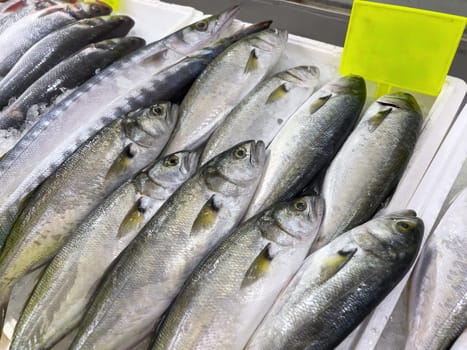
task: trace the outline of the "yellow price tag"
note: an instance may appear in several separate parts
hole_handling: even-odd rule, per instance
[[[400,6],[377,3],[369,1],[355,0],[353,4],[349,25],[347,32],[340,69],[340,74],[358,74],[369,80],[380,84],[377,93],[380,95],[388,92],[393,87],[419,92],[430,95],[437,95],[440,91],[445,80],[465,27],[467,19],[463,17]]]

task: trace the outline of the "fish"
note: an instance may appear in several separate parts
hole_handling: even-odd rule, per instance
[[[4,311],[7,306],[11,288],[20,277],[47,262],[52,258],[85,217],[109,194],[132,176],[155,160],[165,145],[175,125],[179,106],[164,102],[145,109],[137,110],[118,119],[86,142],[70,157],[30,196],[6,241],[0,255],[0,306]]]
[[[324,202],[318,197],[299,197],[291,201],[278,203],[244,223],[212,252],[195,271],[185,284],[183,289],[169,310],[157,334],[152,350],[173,349],[209,349],[214,350],[237,349],[242,350],[280,292],[287,284],[299,268],[306,256],[309,248],[318,229],[324,212]]]
[[[231,233],[242,217],[263,169],[265,156],[264,142],[247,141],[217,156],[203,166],[170,197],[120,256],[101,284],[78,329],[78,333],[69,350],[85,349],[116,350],[129,348],[148,336],[157,322],[175,297],[185,281],[196,266],[221,240]]]
[[[30,13],[38,11],[58,4],[58,2],[51,0],[28,1],[20,0],[11,0],[0,4],[0,34],[6,29],[13,24]]]
[[[200,162],[203,164],[214,156],[242,141],[250,139],[261,140],[268,146],[288,119],[310,96],[319,83],[319,68],[312,66],[299,66],[278,73],[261,83],[228,114],[223,122],[210,137],[204,149]]]
[[[286,31],[268,28],[244,38],[230,47],[217,57],[195,81],[181,103],[179,120],[171,140],[164,151],[164,155],[181,150],[194,150],[204,143],[230,112],[265,76],[278,61],[286,45],[288,36]]]
[[[27,50],[41,39],[45,37],[56,30],[76,21],[85,18],[110,14],[112,8],[102,3],[90,3],[80,2],[76,4],[62,3],[57,5],[45,8],[25,16],[10,26],[0,34],[0,46],[2,49],[0,52],[0,76],[5,76]]]
[[[104,126],[124,113],[140,107],[146,107],[164,98],[169,99],[174,92],[179,92],[183,85],[188,85],[205,66],[228,42],[223,41],[215,48],[199,51],[203,47],[214,42],[217,37],[229,28],[239,8],[235,7],[220,14],[203,19],[138,50],[111,65],[83,84],[42,116],[26,135],[0,160],[0,175],[3,184],[0,188],[0,248],[18,214],[19,208],[18,204],[63,162],[82,143]]]
[[[317,240],[312,249],[315,250],[329,242],[338,235],[370,219],[395,188],[404,171],[412,153],[423,122],[423,118],[417,102],[411,94],[398,92],[393,94],[382,96],[373,103],[364,114],[358,125],[348,138],[330,165],[326,172],[320,191],[326,203],[326,213]]]
[[[314,93],[289,119],[266,149],[269,155],[264,175],[247,212],[245,216],[245,220],[280,200],[285,200],[299,193],[332,159],[353,128],[363,107],[366,97],[365,81],[360,76],[351,75],[340,78],[327,84]]]
[[[134,25],[134,21],[129,16],[118,16],[113,15],[82,19],[55,31],[44,38],[35,44],[25,52],[4,78],[0,82],[0,106],[6,106],[11,98],[17,97],[38,79],[59,63],[87,45],[94,42],[117,37],[125,36]]]
[[[245,349],[285,349],[289,350],[300,349],[334,349],[384,298],[397,284],[410,268],[415,260],[423,238],[424,228],[423,221],[411,210],[405,210],[373,219],[341,235],[309,256],[283,292],[276,300],[266,316],[249,341]]]
[[[197,167],[199,154],[183,151],[161,158],[144,170],[133,179],[123,184],[101,203],[78,227],[70,238],[60,250],[47,267],[23,311],[15,329],[10,349],[47,349],[52,347],[63,337],[78,325],[97,286],[105,271],[162,205],[179,186],[194,174]]]
[[[467,207],[467,189],[463,189],[457,196],[449,207],[428,239],[415,268],[409,284],[409,300],[408,315],[409,325],[405,349],[415,350],[448,349],[467,327],[467,256],[465,252],[467,244],[467,219],[465,214]]]
[[[462,350],[467,348],[467,327],[460,336],[459,336],[450,349],[451,350]]]
[[[99,42],[90,44],[73,55],[58,64],[27,88],[7,109],[0,113],[0,129],[6,130],[13,128],[25,132],[31,127],[26,120],[30,108],[40,104],[50,106],[57,97],[65,91],[71,90],[77,87],[96,74],[96,72],[106,67],[116,60],[145,45],[145,41],[137,37],[125,37],[123,38],[108,39]],[[7,153],[5,149],[2,154]]]

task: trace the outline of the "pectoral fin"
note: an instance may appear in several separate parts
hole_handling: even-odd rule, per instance
[[[241,285],[241,288],[247,287],[254,283],[262,277],[269,271],[271,262],[274,259],[270,252],[271,243],[268,243],[265,247],[255,259],[247,271]]]
[[[216,221],[219,209],[220,209],[215,202],[215,196],[213,195],[205,204],[201,209],[192,226],[191,234],[194,235],[201,231],[204,231],[214,226]]]
[[[387,115],[391,113],[392,109],[393,108],[388,108],[388,109],[380,111],[373,116],[367,120],[368,129],[370,132],[374,132],[377,128],[384,120]]]
[[[106,179],[112,178],[114,176],[120,174],[128,169],[130,165],[132,160],[135,156],[137,152],[136,146],[132,143],[131,143],[125,147],[115,160],[109,169],[106,175]]]
[[[245,73],[248,73],[253,71],[257,69],[258,67],[258,58],[255,49],[252,49],[244,70]]]
[[[324,259],[322,266],[320,273],[320,283],[323,283],[329,279],[337,273],[353,256],[357,252],[357,248],[346,250],[341,250],[336,253],[329,256]]]
[[[131,233],[135,233],[141,229],[144,223],[144,214],[147,209],[141,197],[135,204],[128,212],[120,225],[117,236],[118,238],[122,238]]]
[[[314,114],[317,111],[323,106],[324,106],[327,101],[332,97],[332,94],[330,94],[321,97],[314,101],[312,103],[310,106],[310,114]]]
[[[289,91],[285,83],[283,84],[282,84],[273,91],[269,96],[266,102],[266,104],[272,103],[277,101],[284,97]]]

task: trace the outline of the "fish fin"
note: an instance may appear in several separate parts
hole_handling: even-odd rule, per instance
[[[169,49],[163,49],[155,54],[148,57],[142,60],[139,64],[139,66],[150,65],[156,63],[168,55]]]
[[[216,205],[215,201],[215,197],[213,194],[209,199],[203,206],[200,211],[198,215],[194,221],[192,227],[191,234],[196,234],[201,231],[203,231],[211,227],[215,224],[217,216],[217,212],[221,209]]]
[[[270,264],[273,259],[270,251],[271,243],[268,243],[259,254],[255,259],[248,269],[243,280],[241,284],[241,289],[249,286],[265,275],[269,270]]]
[[[373,116],[367,120],[368,130],[373,133],[384,120],[387,115],[390,114],[393,109],[394,108],[389,108],[384,110],[380,111]]]
[[[349,250],[340,250],[335,254],[333,254],[325,258],[320,273],[320,280],[322,284],[333,276],[353,257],[357,250],[357,247]]]
[[[135,157],[137,150],[134,144],[132,143],[127,145],[117,157],[109,169],[107,173],[105,178],[108,179],[112,177],[117,174],[119,174],[126,170],[129,166],[131,162],[131,159]]]
[[[250,53],[250,55],[246,64],[244,71],[246,73],[252,72],[258,68],[258,58],[256,52],[257,51],[253,48]]]
[[[314,114],[317,111],[323,106],[324,106],[327,101],[332,97],[332,94],[330,94],[320,97],[311,103],[310,108],[310,114]]]
[[[282,84],[273,91],[271,93],[268,98],[266,102],[266,104],[272,103],[277,101],[284,97],[289,91],[285,83],[283,84]]]
[[[117,237],[121,238],[127,235],[132,232],[138,231],[141,228],[144,221],[144,214],[147,209],[142,199],[143,198],[139,198],[134,205],[128,212],[119,227]]]

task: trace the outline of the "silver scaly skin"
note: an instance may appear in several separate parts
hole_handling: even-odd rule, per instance
[[[352,129],[358,118],[366,97],[366,88],[363,78],[351,75],[343,77],[324,86],[315,93],[295,112],[269,145],[267,149],[269,153],[265,173],[257,190],[245,218],[247,219],[278,201],[293,197],[306,185],[310,182],[317,173],[330,162]]]
[[[263,141],[266,145],[270,143],[288,119],[305,101],[312,93],[319,82],[319,69],[311,66],[299,66],[284,71],[277,74],[261,83],[230,112],[220,126],[210,137],[204,149],[200,162],[203,164],[214,156],[242,141],[251,139]]]
[[[45,8],[57,5],[60,1],[50,0],[9,0],[4,2],[0,2],[0,34],[6,29],[22,18],[34,12],[39,11]]]
[[[131,180],[122,185],[101,203],[78,227],[47,267],[29,300],[16,326],[10,350],[48,349],[78,325],[94,292],[105,271],[176,189],[196,172],[198,157],[196,153],[182,151],[159,160]]]
[[[0,256],[0,305],[5,311],[11,289],[19,278],[51,259],[90,211],[98,205],[106,196],[139,171],[156,159],[168,140],[176,122],[178,106],[167,103],[161,103],[150,108],[135,111],[109,125],[85,143],[52,174],[30,197],[7,239]]]
[[[112,10],[110,7],[102,3],[90,3],[80,2],[76,4],[62,3],[48,7],[25,16],[4,30],[0,35],[0,46],[2,49],[0,52],[0,76],[5,76],[27,50],[41,39],[54,31],[74,22],[80,19],[110,14]]]
[[[195,150],[208,139],[214,130],[218,127],[233,108],[260,82],[279,59],[285,47],[287,40],[287,32],[274,29],[265,29],[265,30],[249,35],[231,46],[218,56],[195,81],[181,103],[179,120],[172,138],[164,151],[164,155],[181,150]]]
[[[244,349],[251,350],[288,350],[317,349],[321,350],[334,349],[384,298],[396,285],[406,273],[416,258],[423,236],[424,227],[423,222],[413,211],[406,210],[374,219],[343,234],[308,257],[298,272],[284,291],[279,297]]]
[[[312,249],[315,250],[328,243],[337,236],[370,219],[396,186],[405,169],[413,150],[423,122],[423,118],[419,107],[413,96],[405,93],[395,93],[380,97],[368,109],[355,129],[350,135],[330,165],[325,175],[321,190],[322,195],[326,203],[326,213],[317,240]]]
[[[0,82],[0,107],[6,106],[11,98],[17,97],[21,94],[32,84],[38,79],[63,60],[67,58],[90,43],[102,40],[125,36],[134,25],[134,21],[129,16],[118,16],[112,15],[89,18],[78,21],[57,30],[36,43],[23,54],[4,78]]]
[[[205,256],[234,229],[242,217],[263,169],[265,156],[264,144],[260,142],[248,141],[220,154],[198,170],[196,174],[179,188],[167,201],[120,256],[116,263],[106,276],[80,325],[78,333],[70,349],[90,349],[111,350],[126,349],[136,344],[150,334],[155,325],[173,300],[190,274]]]
[[[179,295],[169,310],[158,333],[153,350],[171,349],[196,350],[213,349],[226,350],[243,349],[252,334],[274,302],[280,292],[287,284],[299,268],[303,261],[322,220],[324,203],[316,197],[302,197],[286,203],[279,203],[243,224],[231,235],[218,246],[190,277]]]
[[[2,182],[0,189],[0,247],[3,245],[5,238],[17,216],[19,209],[18,204],[60,165],[83,142],[93,135],[104,126],[122,115],[135,109],[151,105],[162,99],[169,99],[185,85],[190,84],[220,50],[205,51],[178,65],[173,65],[196,51],[215,41],[221,33],[229,29],[238,8],[233,8],[218,15],[209,17],[186,27],[136,51],[111,65],[82,85],[56,106],[46,113],[41,118],[31,129],[0,161],[0,175]],[[229,43],[224,41],[220,47]]]
[[[408,338],[404,349],[411,350],[439,350],[448,349],[456,339],[467,327],[467,256],[466,252],[467,242],[467,189],[464,189],[452,203],[435,229],[429,237],[412,276],[409,292],[409,321]]]

